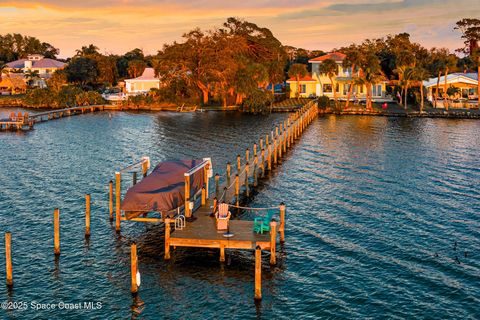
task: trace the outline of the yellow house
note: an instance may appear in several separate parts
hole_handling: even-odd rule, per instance
[[[300,86],[298,83],[295,78],[291,78],[286,82],[289,84],[290,88],[290,97],[294,98],[297,97],[297,92],[300,87],[300,93],[299,97],[308,97],[314,95],[317,81],[313,79],[310,75],[305,76],[299,79]]]
[[[149,90],[153,88],[160,89],[160,79],[155,76],[154,68],[145,68],[145,69],[142,75],[136,78],[130,79],[125,79],[125,88],[127,93],[134,94],[145,93],[149,91]]]
[[[312,70],[311,76],[305,77],[309,80],[301,79],[300,82],[300,97],[322,96],[323,95],[333,98],[334,97],[333,90],[336,89],[336,94],[338,99],[342,100],[346,99],[352,80],[352,72],[351,68],[344,69],[342,65],[343,61],[346,57],[345,54],[338,52],[334,52],[309,60]],[[333,85],[328,76],[325,74],[320,73],[320,66],[326,59],[333,59],[338,65],[338,74],[333,80]],[[386,80],[378,84],[372,86],[372,98],[378,100],[386,100]],[[367,90],[365,85],[354,85],[352,99],[365,99]],[[293,77],[286,81],[290,87],[290,97],[293,98],[297,96],[298,85],[296,80]]]

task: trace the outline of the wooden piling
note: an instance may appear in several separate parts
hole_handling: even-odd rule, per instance
[[[203,175],[205,191],[205,199],[208,199],[209,197],[209,179],[208,174],[209,176],[209,171],[210,165],[208,164],[204,166],[203,171]]]
[[[121,229],[121,223],[120,225],[121,215],[120,207],[121,199],[121,173],[119,172],[115,172],[116,185],[115,187],[116,207],[116,215],[115,228],[118,233]]]
[[[276,232],[277,222],[273,221],[271,221],[270,224],[270,263],[271,265],[275,265],[276,263]]]
[[[146,177],[148,173],[148,161],[144,160],[142,164],[142,171],[143,177]]]
[[[135,185],[136,185],[137,181],[137,172],[133,172],[132,175],[132,184]]]
[[[263,138],[260,138],[260,150],[264,149],[263,144]]]
[[[55,207],[54,212],[54,254],[56,255],[60,255],[60,226],[59,213],[59,209]]]
[[[203,186],[201,192],[201,204],[203,207],[206,203],[206,190],[205,186]]]
[[[272,146],[270,145],[269,144],[268,149],[267,163],[268,171],[270,172],[272,168]]]
[[[109,215],[110,221],[113,221],[113,182],[111,179],[109,182]]]
[[[241,170],[241,159],[240,155],[237,155],[237,173],[240,174]]]
[[[284,203],[282,202],[280,205],[280,224],[279,228],[280,234],[280,242],[283,243],[285,242],[285,233],[284,235],[285,229],[285,211],[286,207]]]
[[[138,267],[137,246],[135,242],[134,241],[131,245],[131,292],[132,294],[136,294],[138,290],[137,277]]]
[[[257,166],[258,158],[256,154],[255,153],[254,159],[253,176],[254,180],[253,182],[253,186],[256,187],[257,185]]]
[[[277,162],[277,152],[278,154],[277,147],[277,142],[275,139],[273,142],[273,162],[276,166]]]
[[[89,237],[90,235],[90,207],[91,199],[90,194],[86,194],[85,200],[86,202],[86,207],[85,226],[85,237]]]
[[[236,204],[238,207],[239,203],[239,176],[240,175],[236,174],[235,179],[235,190]]]
[[[5,264],[6,270],[6,284],[8,287],[12,287],[13,285],[12,263],[11,248],[11,233],[9,232],[5,232],[5,250],[6,266]]]
[[[265,175],[265,150],[263,147],[261,150],[261,163],[262,177],[266,176]]]
[[[184,209],[185,213],[185,217],[191,217],[191,210],[189,205],[190,203],[190,176],[187,174],[184,175],[185,179],[185,191],[184,195],[185,199],[185,207]]]
[[[216,213],[218,205],[218,201],[216,196],[213,200],[213,213]]]
[[[283,146],[282,143],[283,145],[282,138],[283,134],[280,134],[278,138],[278,159],[281,159],[282,157],[282,150]]]
[[[260,300],[262,299],[261,276],[261,247],[258,245],[256,246],[255,255],[255,300]]]
[[[253,152],[254,158],[257,154],[257,145],[258,144],[254,143],[253,148]]]
[[[227,162],[227,170],[226,168],[227,176],[227,184],[230,185],[231,175],[231,163],[229,162]]]
[[[171,219],[167,218],[164,220],[165,228],[165,249],[164,258],[165,260],[169,260],[170,258],[170,225]]]
[[[220,246],[220,262],[225,262],[225,244],[221,243]]]
[[[249,173],[249,164],[250,163],[246,162],[245,167],[245,192],[247,197],[249,197],[249,179],[248,181]]]
[[[246,148],[245,156],[246,162],[249,162],[249,148]]]
[[[218,173],[216,173],[215,178],[215,193],[216,197],[218,197],[219,189],[219,181],[220,177]]]
[[[265,141],[267,148],[269,144],[269,137],[267,133],[266,136]]]

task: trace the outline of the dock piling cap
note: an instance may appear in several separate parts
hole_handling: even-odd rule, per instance
[[[261,248],[258,244],[255,249],[257,250],[261,250]]]

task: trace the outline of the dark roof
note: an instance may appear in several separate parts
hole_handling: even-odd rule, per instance
[[[32,68],[63,68],[66,64],[60,61],[48,58],[42,58],[44,59],[36,60],[30,60],[32,63]],[[13,61],[6,64],[7,68],[23,69],[25,66],[25,61],[28,61],[28,59],[18,59],[20,60]]]

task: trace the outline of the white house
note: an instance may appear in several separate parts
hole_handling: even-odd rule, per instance
[[[145,68],[145,69],[142,75],[136,78],[130,79],[125,79],[125,88],[127,93],[134,94],[144,93],[149,91],[150,89],[155,88],[160,89],[160,81],[159,77],[155,77],[155,73],[153,68]]]
[[[67,65],[60,61],[52,59],[46,58],[42,55],[37,54],[27,55],[27,58],[21,59],[7,63],[6,64],[6,69],[8,72],[12,72],[16,70],[22,70],[24,74],[29,71],[33,72],[37,71],[40,78],[47,79],[57,70],[62,69]]]
[[[478,99],[478,73],[453,73],[447,75],[446,79],[447,83],[447,90],[452,87],[457,88],[455,96],[452,96],[452,98],[463,99]],[[438,98],[443,98],[444,89],[445,83],[445,76],[440,76],[439,82],[437,77],[422,82],[427,90],[427,96],[428,100],[433,101],[436,94],[437,82],[439,85],[438,89],[439,93]]]

